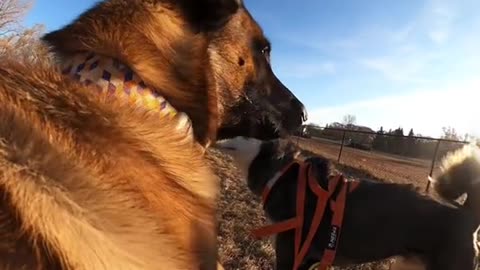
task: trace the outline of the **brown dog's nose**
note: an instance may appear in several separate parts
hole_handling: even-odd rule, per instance
[[[308,114],[306,109],[302,102],[300,102],[297,98],[293,97],[290,102],[290,104],[291,108],[295,108],[295,111],[296,109],[298,114],[299,112],[300,119],[302,123],[308,120]]]
[[[301,115],[303,122],[306,122],[308,119],[308,113],[304,105],[302,103],[301,107],[302,111]]]

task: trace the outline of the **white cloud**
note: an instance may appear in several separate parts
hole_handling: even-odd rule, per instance
[[[449,39],[451,31],[452,24],[457,16],[454,6],[447,2],[443,1],[436,0],[432,0],[427,3],[426,8],[425,20],[426,24],[427,32],[428,37],[435,43],[440,45],[444,43]]]
[[[336,65],[332,62],[326,62],[321,65],[321,70],[326,73],[331,74],[337,73],[336,72]]]
[[[385,78],[394,82],[426,83],[430,81],[423,76],[421,76],[422,72],[428,67],[429,63],[438,57],[435,53],[417,52],[413,46],[405,46],[398,49],[398,52],[392,53],[393,54],[378,57],[359,59],[361,60],[356,61],[366,68],[370,69],[377,72],[380,72]],[[409,53],[404,53],[406,49]]]
[[[284,63],[280,64],[277,68],[282,77],[293,77],[299,79],[315,77],[331,75],[335,74],[337,70],[337,64],[331,61],[324,61],[326,62],[312,63],[303,63],[299,62],[291,63]]]
[[[413,32],[416,24],[414,23],[416,22],[409,22],[402,28],[393,30],[389,30],[389,35],[390,39],[392,42],[396,42],[398,43],[408,41],[408,40]]]
[[[443,30],[437,29],[438,30],[433,30],[428,33],[429,36],[431,40],[438,44],[442,44],[442,43],[446,42],[449,36],[449,32],[444,29]]]
[[[468,133],[476,136],[480,136],[480,125],[472,125],[478,122],[476,117],[480,117],[480,106],[478,106],[478,94],[480,87],[480,80],[476,79],[466,83],[449,85],[441,89],[421,89],[403,95],[389,96],[328,107],[310,109],[309,116],[310,122],[317,123],[324,125],[331,122],[340,121],[345,114],[351,114],[356,115],[359,124],[369,126],[374,129],[378,129],[382,125],[385,129],[401,127],[405,129],[413,128],[416,133],[420,133],[431,136],[440,136],[443,126],[451,126],[457,129],[462,134]]]
[[[427,35],[430,40],[438,45],[442,45],[450,39],[452,26],[457,15],[455,8],[449,3],[439,0],[432,0],[427,2],[422,11],[414,20],[405,23],[404,27],[382,31],[377,31],[375,41],[385,47],[381,52],[369,57],[364,58],[356,62],[367,68],[381,73],[385,78],[394,82],[404,82],[423,83],[427,82],[426,78],[433,61],[442,57],[443,52],[442,47],[431,48],[422,42],[417,38]]]
[[[351,38],[349,39],[338,39],[340,40],[333,41],[330,43],[330,47],[334,49],[343,49],[341,50],[348,49],[354,49],[358,48],[362,45],[361,41],[357,38]]]

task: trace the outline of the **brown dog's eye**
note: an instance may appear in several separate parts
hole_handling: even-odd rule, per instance
[[[268,63],[270,63],[270,54],[271,50],[270,46],[265,46],[262,50],[261,52],[264,56]]]
[[[245,60],[241,57],[239,57],[238,62],[239,65],[242,66],[245,64]]]
[[[270,46],[265,46],[262,50],[262,54],[266,56],[269,56],[270,54],[271,49]]]

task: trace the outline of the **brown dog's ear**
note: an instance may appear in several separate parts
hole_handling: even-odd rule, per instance
[[[176,3],[184,14],[187,20],[196,31],[204,31],[206,32],[215,30],[224,25],[230,18],[234,14],[235,14],[242,4],[241,0],[177,0]]]

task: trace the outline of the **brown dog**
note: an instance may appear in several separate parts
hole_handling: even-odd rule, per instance
[[[191,120],[196,141],[205,146],[219,138],[243,135],[272,139],[282,133],[291,133],[299,127],[305,117],[304,107],[274,75],[269,64],[270,45],[261,30],[240,1],[231,0],[185,0],[171,1],[111,0],[97,4],[63,29],[47,34],[43,39],[51,48],[66,76],[45,64],[18,63],[7,57],[0,58],[0,199],[0,269],[215,269],[217,252],[214,213],[218,182],[202,158],[203,148],[194,142],[185,118],[178,111],[186,113]],[[121,92],[136,93],[135,102],[124,98]],[[160,111],[144,110],[145,105],[160,104]],[[167,107],[174,117],[161,110]]]
[[[287,88],[275,76],[270,66],[270,44],[257,24],[239,0],[178,0],[149,1],[143,0],[112,0],[101,3],[80,16],[78,20],[58,31],[48,34],[44,38],[64,60],[81,51],[94,52],[118,59],[134,70],[146,83],[154,88],[176,108],[187,113],[192,120],[196,136],[200,142],[205,143],[217,135],[222,138],[240,135],[263,138],[276,137],[278,132],[296,130],[305,118],[305,108]]]

